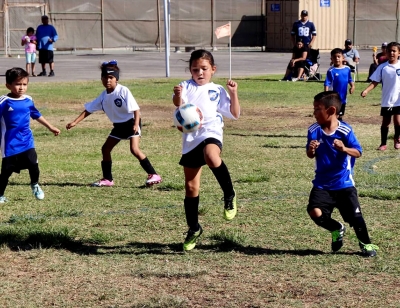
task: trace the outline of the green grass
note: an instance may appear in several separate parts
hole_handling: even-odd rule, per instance
[[[322,82],[278,82],[280,75],[238,79],[242,115],[238,121],[225,120],[223,158],[231,173],[237,195],[238,215],[232,222],[224,222],[221,190],[209,169],[205,167],[202,174],[199,216],[204,232],[194,250],[187,254],[181,250],[187,229],[183,207],[184,189],[183,171],[179,164],[181,145],[181,135],[172,125],[172,87],[181,80],[167,79],[129,80],[120,82],[129,87],[141,108],[143,120],[143,135],[140,146],[163,178],[163,183],[153,188],[144,188],[146,175],[135,158],[130,154],[128,142],[122,142],[113,151],[113,172],[116,185],[111,188],[93,188],[88,185],[101,177],[101,147],[112,126],[103,114],[93,114],[69,132],[64,127],[83,110],[83,104],[95,98],[103,89],[99,81],[80,83],[37,83],[29,85],[29,93],[47,120],[62,129],[61,136],[55,137],[40,124],[32,122],[41,173],[40,181],[46,196],[43,201],[36,201],[31,193],[27,170],[12,176],[5,194],[10,201],[0,207],[0,307],[292,307],[398,307],[400,266],[399,241],[400,213],[398,209],[400,173],[398,168],[400,156],[390,142],[387,152],[376,151],[380,136],[380,87],[376,88],[363,100],[359,94],[368,84],[357,82],[355,94],[349,95],[345,118],[353,127],[364,149],[363,156],[356,162],[355,177],[362,208],[372,240],[380,247],[377,258],[367,259],[360,256],[356,236],[349,227],[340,253],[330,254],[330,233],[316,226],[308,217],[306,210],[315,161],[306,158],[305,149],[307,127],[314,122],[312,103],[313,97],[324,88]],[[217,79],[213,82],[224,84],[225,80]],[[335,211],[334,218],[341,219]]]

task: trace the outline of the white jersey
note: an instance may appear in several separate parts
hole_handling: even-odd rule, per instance
[[[400,106],[400,61],[395,64],[389,64],[389,62],[385,62],[378,66],[374,73],[370,77],[371,80],[377,82],[382,82],[382,94],[381,107],[396,107]]]
[[[118,83],[113,92],[109,93],[105,90],[94,100],[84,105],[86,111],[92,113],[96,111],[104,111],[105,113],[112,123],[123,123],[128,121],[134,117],[133,112],[140,109],[137,103],[132,94],[128,88],[119,84]]]
[[[215,138],[222,143],[223,141],[223,121],[222,116],[235,119],[230,110],[231,103],[229,94],[227,92],[221,85],[214,84],[212,82],[201,86],[191,79],[180,83],[182,87],[182,99],[183,103],[192,103],[201,109],[203,116],[203,123],[201,128],[194,133],[182,133],[182,154],[185,154],[191,151],[203,141],[208,138]]]

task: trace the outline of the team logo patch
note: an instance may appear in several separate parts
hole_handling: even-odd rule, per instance
[[[217,91],[213,90],[209,90],[208,95],[209,93],[209,97],[211,101],[215,101],[219,99],[219,93]]]
[[[397,75],[400,76],[400,69],[397,69],[396,72]]]
[[[122,105],[122,100],[119,98],[118,98],[114,100],[114,102],[117,107],[121,107]]]

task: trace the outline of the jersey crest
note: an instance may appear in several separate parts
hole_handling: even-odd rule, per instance
[[[117,107],[121,107],[122,105],[122,100],[119,98],[118,98],[114,100],[114,102]]]
[[[219,93],[217,91],[213,90],[209,90],[208,93],[209,97],[211,101],[217,101],[219,98]]]

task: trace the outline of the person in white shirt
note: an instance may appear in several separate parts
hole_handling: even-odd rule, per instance
[[[101,81],[106,89],[93,101],[85,104],[85,110],[72,122],[66,125],[67,130],[72,128],[92,113],[98,111],[104,111],[107,116],[113,124],[113,128],[102,147],[102,154],[103,158],[101,164],[103,174],[103,178],[91,185],[95,187],[100,187],[104,186],[109,187],[114,185],[112,173],[112,163],[111,152],[116,145],[122,140],[130,139],[130,151],[139,161],[141,166],[148,175],[145,185],[149,186],[160,183],[162,179],[156,172],[146,155],[140,150],[139,145],[141,134],[141,126],[140,109],[130,90],[126,87],[118,83],[119,79],[119,69],[116,59],[108,62],[104,62],[101,67]]]
[[[178,107],[187,102],[196,105],[202,112],[204,120],[201,128],[195,132],[182,134],[182,156],[179,163],[184,167],[185,181],[185,194],[184,205],[187,223],[189,227],[183,246],[184,251],[192,250],[196,246],[196,241],[203,231],[198,221],[199,196],[202,165],[208,165],[216,178],[224,194],[224,215],[225,220],[232,220],[237,214],[236,193],[233,186],[230,174],[227,167],[220,157],[223,138],[223,125],[222,116],[234,119],[240,118],[240,107],[237,90],[238,86],[236,82],[228,80],[226,85],[228,92],[220,85],[214,84],[211,79],[216,70],[214,59],[210,52],[201,49],[192,52],[189,62],[189,68],[192,76],[190,80],[185,81],[174,87],[173,104]]]
[[[392,116],[393,116],[394,128],[394,149],[400,149],[400,63],[398,59],[400,54],[400,44],[396,42],[390,42],[386,49],[388,61],[380,64],[370,78],[372,83],[360,94],[364,97],[382,81],[382,89],[381,110],[380,115],[382,116],[381,135],[381,144],[377,149],[383,151],[387,149],[387,139]]]

